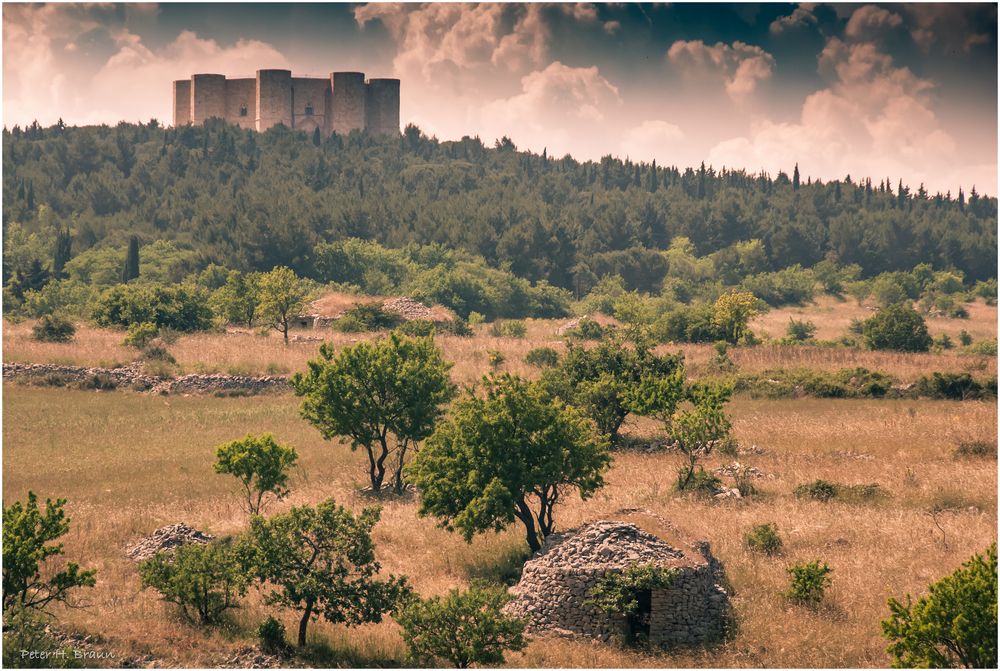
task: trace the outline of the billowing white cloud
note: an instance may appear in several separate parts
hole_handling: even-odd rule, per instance
[[[818,20],[813,11],[813,5],[810,3],[803,3],[796,7],[790,15],[778,17],[770,24],[769,29],[771,33],[777,35],[786,31],[818,24]]]
[[[775,62],[773,56],[759,47],[738,41],[734,42],[730,45],[720,42],[710,46],[700,40],[688,41],[681,40],[673,43],[666,54],[669,62],[679,68],[686,76],[700,78],[717,76],[723,79],[726,92],[732,99],[739,101],[755,91],[759,82],[769,78],[772,74]]]
[[[624,134],[621,146],[621,154],[634,160],[647,161],[658,160],[662,164],[668,161],[676,162],[676,153],[685,137],[684,132],[677,125],[661,120],[645,120],[639,125],[627,130]]]
[[[484,106],[479,114],[479,125],[487,139],[509,135],[517,144],[537,148],[546,147],[553,156],[572,152],[576,153],[592,139],[599,136],[598,129],[604,128],[610,116],[623,104],[618,89],[601,75],[597,67],[574,68],[555,61],[542,70],[531,73],[522,78],[522,92],[509,98],[496,100]]]
[[[869,40],[876,39],[885,33],[902,25],[903,20],[900,15],[875,5],[866,5],[854,11],[845,28],[845,36],[857,40]]]
[[[805,98],[798,123],[776,123],[766,120],[757,121],[749,135],[720,142],[709,153],[713,164],[745,167],[750,170],[787,171],[797,162],[804,173],[829,179],[852,175],[888,176],[909,183],[945,184],[944,188],[956,188],[961,183],[994,184],[996,179],[996,165],[971,168],[964,165],[953,138],[942,126],[931,105],[933,83],[917,76],[907,68],[895,66],[892,58],[870,43],[847,44],[833,37],[820,56],[820,71],[832,79],[830,86]]]

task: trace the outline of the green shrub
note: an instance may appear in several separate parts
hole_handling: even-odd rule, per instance
[[[935,348],[942,350],[949,350],[954,348],[954,343],[948,334],[942,334],[932,340]]]
[[[154,343],[149,345],[142,351],[144,360],[148,362],[155,362],[170,365],[174,365],[177,363],[175,358],[162,344]]]
[[[905,668],[996,668],[998,660],[997,649],[997,544],[993,543],[983,556],[976,554],[952,574],[930,585],[928,594],[914,602],[908,594],[905,604],[891,597],[888,602],[890,617],[881,623],[883,636],[891,642],[886,651],[894,657],[894,666]]]
[[[511,320],[507,321],[498,321],[493,324],[489,333],[495,337],[518,338],[524,338],[527,332],[526,326],[524,322],[520,320]]]
[[[984,340],[975,343],[968,346],[965,351],[969,353],[984,356],[997,356],[998,352],[998,343],[996,338]]]
[[[72,322],[64,318],[54,315],[44,315],[32,328],[32,339],[41,342],[63,343],[72,341],[76,331],[76,329]]]
[[[998,450],[996,441],[977,440],[971,441],[963,441],[959,443],[955,451],[956,458],[997,458]]]
[[[270,498],[279,501],[288,495],[288,470],[294,466],[298,458],[296,450],[289,446],[278,444],[270,433],[258,436],[248,435],[242,439],[219,445],[216,449],[216,461],[213,467],[216,473],[232,475],[240,482],[242,503],[245,511],[252,516],[260,514]]]
[[[286,631],[283,624],[272,616],[269,616],[258,628],[257,632],[259,644],[262,651],[267,654],[282,655],[288,652],[289,646],[286,639]]]
[[[676,489],[680,491],[693,493],[697,495],[709,497],[719,493],[722,483],[720,478],[705,470],[700,466],[696,469],[691,468],[688,464],[678,469],[678,477]]]
[[[358,304],[348,310],[337,320],[332,324],[335,329],[345,332],[368,332],[392,329],[397,327],[405,321],[399,313],[385,310],[381,304],[375,303]]]
[[[413,659],[419,663],[431,666],[443,665],[466,669],[471,665],[488,666],[503,665],[506,651],[521,651],[526,645],[524,631],[526,624],[524,620],[505,615],[500,608],[512,598],[500,587],[474,585],[464,592],[452,588],[446,595],[414,600],[395,617],[402,628],[402,635]]]
[[[962,329],[959,334],[959,341],[962,346],[967,347],[973,343],[973,339],[971,335],[964,329]]]
[[[488,362],[491,368],[496,369],[505,363],[506,359],[505,355],[500,350],[488,350],[487,352]]]
[[[799,263],[778,271],[762,273],[745,278],[740,286],[741,290],[749,292],[773,307],[791,304],[799,305],[812,299],[815,292],[815,277],[811,271],[802,268]]]
[[[800,604],[814,606],[818,604],[823,600],[826,590],[832,581],[829,575],[833,571],[825,562],[821,565],[819,559],[811,562],[802,562],[791,566],[786,569],[790,576],[790,583],[786,596],[792,601]]]
[[[796,320],[790,317],[788,325],[786,329],[786,335],[792,340],[798,342],[806,341],[813,338],[817,329],[816,325],[811,321],[801,320]]]
[[[13,607],[4,611],[3,618],[3,645],[2,668],[82,668],[84,665],[72,648],[64,645],[53,635],[49,627],[50,618],[43,613],[31,608]]]
[[[782,551],[783,542],[778,533],[778,529],[775,523],[755,524],[744,536],[744,542],[747,548],[751,551],[761,553],[770,556],[778,554]]]
[[[932,341],[923,318],[909,305],[897,304],[883,309],[864,323],[863,333],[867,346],[874,350],[890,350],[908,352],[925,352],[930,348]]]
[[[837,487],[835,484],[819,479],[814,482],[797,486],[794,491],[795,496],[799,498],[809,498],[824,502],[831,500],[837,495]]]
[[[101,327],[117,326],[124,327],[139,323],[152,323],[159,327],[168,326],[182,332],[206,330],[211,327],[213,314],[209,306],[208,292],[203,288],[192,285],[165,286],[154,284],[131,283],[117,285],[107,290],[96,300],[92,310],[94,321]]]
[[[238,599],[245,594],[249,579],[237,559],[237,555],[232,546],[221,542],[206,543],[191,543],[179,546],[172,553],[160,552],[140,564],[139,571],[142,587],[155,589],[160,592],[164,600],[178,605],[186,618],[204,624],[215,623],[226,609],[238,607]]]
[[[584,340],[601,340],[607,335],[610,329],[603,327],[598,321],[585,317],[579,321],[578,325],[574,328],[569,330],[566,335],[572,337]]]
[[[135,348],[140,350],[146,348],[151,341],[158,337],[159,333],[159,329],[155,324],[147,322],[129,324],[126,336],[122,343],[123,346]]]
[[[529,365],[541,368],[544,367],[552,367],[557,365],[559,361],[559,355],[557,351],[551,347],[543,346],[534,348],[527,353],[525,357],[525,362]]]
[[[996,397],[995,382],[985,381],[981,383],[977,381],[968,373],[935,372],[930,377],[924,376],[918,379],[913,391],[914,395],[937,399],[960,400],[972,400],[985,398],[991,396]]]
[[[636,594],[642,591],[667,588],[672,585],[677,575],[676,569],[648,564],[631,565],[621,571],[609,571],[588,591],[588,601],[602,611],[613,616],[628,616],[634,614],[639,605]]]
[[[413,337],[423,337],[435,335],[437,329],[435,323],[429,320],[423,319],[416,319],[414,320],[406,321],[399,325],[396,330],[405,335]]]

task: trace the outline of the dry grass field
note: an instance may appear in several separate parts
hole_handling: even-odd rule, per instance
[[[970,439],[994,440],[997,430],[996,405],[976,402],[800,400],[762,401],[738,399],[730,405],[735,435],[743,446],[756,445],[762,452],[740,458],[767,474],[758,497],[723,503],[675,496],[671,490],[680,458],[670,454],[617,453],[606,487],[589,501],[568,500],[558,511],[557,522],[563,529],[625,507],[647,507],[710,542],[732,581],[739,628],[733,639],[710,650],[670,653],[639,653],[587,642],[536,638],[523,653],[508,656],[511,666],[667,667],[672,666],[868,667],[889,664],[878,629],[887,596],[918,592],[997,538],[997,461],[954,459],[955,443]],[[161,525],[182,521],[214,534],[238,533],[244,523],[231,481],[211,471],[214,445],[250,432],[268,431],[299,449],[301,464],[293,477],[291,498],[273,510],[332,497],[356,509],[371,502],[359,489],[363,477],[360,454],[326,441],[297,415],[297,399],[289,394],[248,398],[178,397],[33,388],[4,384],[3,426],[5,501],[20,499],[30,488],[43,497],[66,496],[73,526],[66,540],[66,556],[98,571],[98,586],[88,593],[89,608],[59,612],[63,626],[105,636],[106,646],[120,654],[153,654],[161,665],[216,666],[251,639],[254,628],[268,613],[253,593],[227,626],[204,630],[186,624],[152,592],[140,592],[136,569],[123,555],[123,545]],[[480,576],[507,575],[524,548],[520,530],[479,537],[471,545],[417,517],[414,499],[387,499],[376,533],[377,551],[385,571],[407,575],[420,593],[437,593]],[[392,621],[350,629],[320,623],[311,629],[310,663],[330,666],[395,665],[404,662],[405,648]],[[780,594],[786,586],[785,565],[818,557],[835,569],[827,604],[816,611],[790,605]],[[794,486],[819,478],[847,484],[876,482],[892,494],[886,501],[869,504],[824,503],[795,499]],[[742,535],[753,523],[776,521],[785,540],[785,555],[773,558],[752,557],[742,548]],[[210,349],[222,336],[193,336],[173,348],[186,367],[232,350]],[[120,356],[113,337],[85,329],[75,360]],[[478,339],[444,341],[450,355],[463,355],[455,377],[470,378],[476,352],[496,346]],[[269,343],[246,355],[258,362],[276,358],[292,369],[309,353]],[[5,354],[38,361],[45,358],[25,349],[22,326],[4,333]],[[520,357],[519,343],[503,343],[512,361]],[[936,516],[944,537],[928,512],[937,507],[946,511]],[[649,431],[649,424],[631,423],[630,431]],[[290,629],[296,615],[278,612]],[[714,454],[709,467],[729,460]]]
[[[996,358],[965,354],[954,351],[914,354],[796,345],[765,345],[730,348],[730,357],[743,371],[756,372],[773,369],[808,368],[833,371],[843,368],[863,367],[885,372],[907,384],[932,371],[971,372],[977,375],[996,375]],[[319,343],[312,340],[293,341],[286,346],[277,332],[261,335],[243,330],[226,332],[183,335],[168,349],[178,362],[179,373],[285,374],[305,369],[305,361],[317,355]],[[458,383],[476,382],[488,368],[488,351],[501,351],[506,359],[501,369],[529,377],[537,375],[537,370],[523,363],[526,353],[534,347],[550,346],[560,350],[565,346],[558,330],[565,320],[526,320],[526,338],[503,338],[491,336],[487,325],[477,326],[476,337],[437,336],[446,358],[454,363],[453,376]],[[138,352],[122,345],[123,332],[80,325],[75,340],[69,344],[41,343],[31,339],[31,322],[3,324],[3,361],[113,367],[126,364],[135,359]],[[946,320],[956,333],[962,328],[996,337],[996,308],[978,304],[970,320]],[[660,352],[683,351],[690,373],[697,376],[714,355],[713,345],[703,344],[661,345]],[[347,334],[307,329],[294,331],[294,335],[323,338],[339,346],[375,336],[368,334]],[[773,317],[777,336],[782,334],[788,315]],[[753,326],[759,330],[768,331],[770,322]],[[846,323],[836,336],[846,332]],[[822,302],[812,309],[821,310]]]

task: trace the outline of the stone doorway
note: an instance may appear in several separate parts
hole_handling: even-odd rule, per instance
[[[634,612],[628,618],[627,626],[629,642],[633,644],[644,645],[649,642],[651,627],[652,595],[651,590],[638,590],[634,595],[638,605]]]

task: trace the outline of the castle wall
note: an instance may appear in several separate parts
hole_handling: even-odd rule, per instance
[[[292,91],[291,72],[287,70],[258,70],[256,86],[256,118],[255,122],[256,130],[262,132],[280,123],[292,128]]]
[[[374,135],[398,135],[400,131],[400,79],[370,79],[367,86],[366,121],[367,132]]]
[[[239,125],[243,129],[254,129],[256,125],[256,78],[245,78],[241,79],[226,79],[226,97],[225,118],[228,123]],[[245,106],[246,114],[241,116],[241,109]]]
[[[305,78],[292,78],[291,82],[293,91],[293,120],[294,128],[311,132],[316,128],[320,129],[321,133],[325,133],[327,128],[326,114],[330,84],[329,79]],[[310,105],[312,109],[312,114],[307,114],[307,109]]]
[[[359,72],[336,72],[331,75],[332,94],[331,99],[331,121],[329,130],[340,135],[346,135],[354,130],[363,131],[367,124],[366,112],[367,90],[364,74]]]
[[[225,118],[226,94],[226,79],[224,75],[212,74],[197,74],[192,76],[191,87],[191,121],[195,124],[201,124],[209,118]]]
[[[179,80],[173,82],[173,126],[177,127],[185,125],[191,122],[191,80]]]

